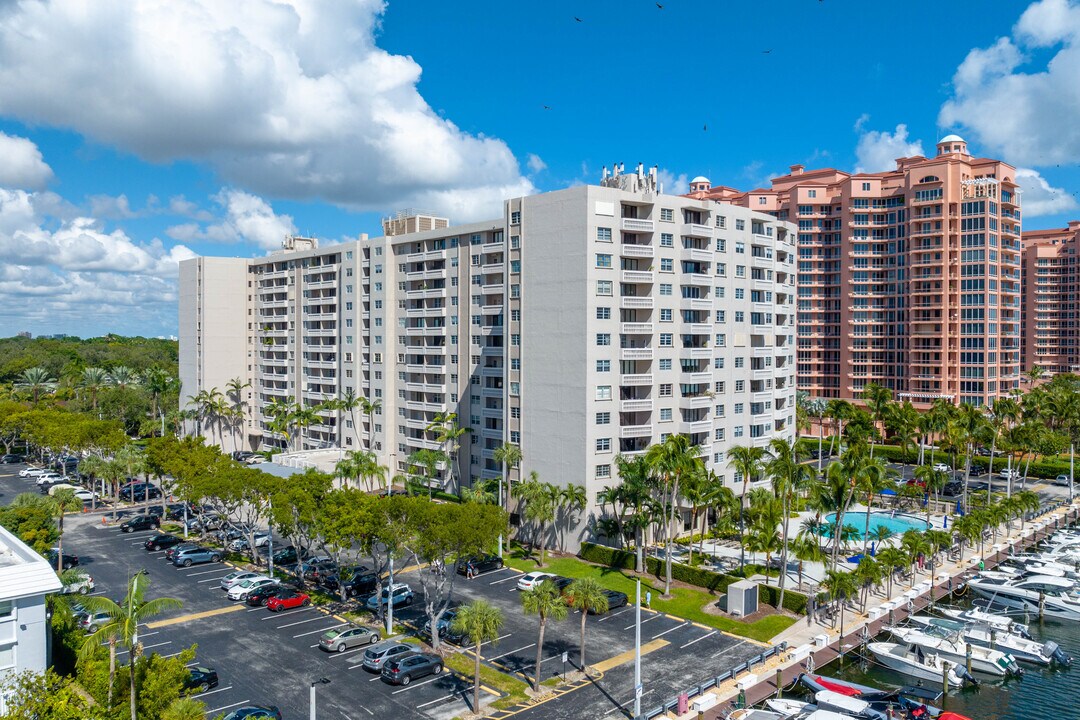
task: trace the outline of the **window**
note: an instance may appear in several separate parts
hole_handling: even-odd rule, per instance
[[[811,198],[815,198],[817,197],[815,189],[811,189],[809,190],[808,191],[808,197]]]
[[[741,231],[745,230],[745,220],[740,219],[736,219],[735,223],[735,227],[737,231]]]
[[[726,409],[724,404],[719,404],[715,406],[715,413],[716,417],[720,418],[725,417]]]
[[[734,414],[743,414],[744,410],[744,403],[734,403]]]
[[[760,196],[758,199],[758,204],[761,205],[766,205],[767,203],[767,198],[764,196]]]
[[[740,379],[735,381],[735,392],[743,392],[745,389],[745,381]]]
[[[512,396],[518,396],[520,393],[520,383],[516,382],[511,382],[510,387],[509,394]]]
[[[609,280],[598,280],[596,287],[597,288],[596,293],[599,296],[613,296],[613,283]]]
[[[661,247],[666,247],[670,248],[674,246],[673,239],[673,234],[669,233],[661,233],[661,239],[660,243]]]
[[[673,393],[673,384],[659,384],[659,397],[671,397]]]
[[[611,368],[611,360],[596,360],[596,372],[601,373],[605,373],[610,372]]]
[[[717,334],[715,337],[716,347],[726,347],[726,334]]]
[[[611,318],[611,307],[596,307],[596,319],[601,320],[606,320]]]
[[[741,241],[736,241],[735,246],[735,252],[738,254],[745,254],[745,243]]]
[[[520,309],[511,309],[511,322],[519,322],[521,318],[520,317]]]
[[[596,267],[601,268],[612,268],[612,255],[608,254],[602,254],[598,253],[596,256]]]
[[[673,209],[669,208],[662,208],[660,211],[660,220],[667,222],[674,222],[674,213]]]
[[[735,426],[733,429],[733,437],[743,437],[744,431],[743,426]]]
[[[668,358],[664,359],[659,359],[659,369],[662,371],[670,371],[672,368],[672,359]]]
[[[669,308],[665,308],[660,310],[660,322],[673,322],[673,310]]]
[[[717,239],[715,247],[717,252],[726,252],[726,239]]]
[[[717,428],[714,432],[714,439],[718,441],[724,441],[726,433],[724,428]]]
[[[13,602],[9,600],[0,601],[0,618],[3,618],[11,616],[13,611]]]
[[[663,272],[673,272],[673,258],[661,258],[660,263],[660,270]]]
[[[596,344],[599,346],[611,346],[611,333],[598,333],[596,336]]]
[[[869,192],[871,189],[871,183],[867,182],[863,182],[862,185],[862,191]]]
[[[520,431],[510,431],[510,442],[513,444],[520,444]]]
[[[608,227],[597,227],[597,240],[603,242],[612,242],[612,229]]]
[[[734,311],[734,318],[735,322],[739,323],[744,322],[745,315],[743,311]]]
[[[598,412],[596,414],[596,418],[595,425],[606,425],[610,424],[611,418],[611,412]]]
[[[518,419],[521,417],[521,408],[517,406],[513,406],[515,407],[511,407],[511,418]]]
[[[521,215],[520,211],[511,211],[511,224],[516,225],[520,224]]]
[[[661,283],[659,287],[659,294],[662,296],[672,296],[672,284],[668,283]]]
[[[735,360],[735,365],[734,365],[736,369],[745,367],[744,366],[744,358],[742,357],[736,357]]]
[[[520,273],[520,260],[511,260],[510,267],[511,273]]]
[[[673,412],[671,408],[662,408],[659,412],[659,417],[660,421],[664,422],[668,422],[672,420]]]
[[[609,478],[611,475],[611,464],[603,464],[596,467],[596,478]]]
[[[610,452],[611,448],[611,438],[597,438],[596,441],[596,448],[595,448],[597,452]]]
[[[511,346],[520,346],[520,334],[511,334]]]
[[[604,386],[597,386],[596,389],[595,399],[603,401],[611,400],[611,385],[606,385]]]
[[[726,311],[722,310],[717,310],[715,313],[715,323],[726,323]]]
[[[520,236],[516,235],[511,235],[510,241],[511,249],[519,249],[520,245]]]
[[[659,345],[662,347],[673,347],[673,333],[661,333],[659,337]]]

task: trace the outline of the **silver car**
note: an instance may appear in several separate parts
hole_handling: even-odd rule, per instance
[[[224,590],[229,590],[235,585],[245,580],[264,577],[266,576],[260,573],[245,571],[235,571],[224,576],[220,581],[220,587]]]
[[[380,672],[383,666],[387,661],[400,658],[417,651],[416,646],[401,643],[393,641],[388,641],[369,648],[364,654],[363,664],[364,668],[376,672]]]
[[[325,632],[320,638],[319,645],[321,649],[333,652],[343,652],[348,649],[364,645],[372,645],[380,641],[380,633],[376,630],[360,627],[348,627],[343,629],[336,629]]]
[[[249,593],[256,589],[270,585],[275,586],[279,584],[277,579],[266,577],[257,577],[241,581],[236,584],[228,591],[227,595],[230,600],[246,600]]]

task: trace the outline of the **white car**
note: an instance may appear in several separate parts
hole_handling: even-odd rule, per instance
[[[24,478],[31,477],[36,477],[50,471],[44,468],[30,467],[26,467],[19,472],[19,476]]]
[[[517,583],[517,589],[523,591],[532,590],[536,588],[548,579],[555,578],[554,574],[544,572],[534,571],[521,576]]]
[[[1055,480],[1055,484],[1065,485],[1069,485],[1070,480],[1070,476],[1066,474],[1059,474]]]
[[[248,541],[246,537],[231,540],[228,546],[231,551],[237,552],[241,552],[248,549]],[[254,535],[255,548],[259,548],[267,546],[271,535],[267,532],[256,532]]]
[[[222,590],[228,590],[243,581],[253,579],[267,577],[260,573],[245,571],[236,571],[228,574],[220,579],[220,586]]]
[[[1017,480],[1021,478],[1021,474],[1019,470],[1015,469],[1011,469],[1005,468],[998,473],[1000,478],[1008,480],[1008,479]]]
[[[66,483],[59,483],[49,488],[48,495],[56,495],[59,491],[64,489],[71,490],[74,496],[84,502],[89,502],[94,499],[101,497],[96,493],[87,489]]]
[[[65,594],[79,593],[85,595],[91,593],[95,588],[95,584],[93,578],[85,573],[81,573],[77,578],[66,584],[64,586],[61,592]]]
[[[943,463],[937,463],[933,466],[933,470],[939,472],[949,472],[950,468],[947,464]]]
[[[227,595],[230,600],[242,600],[246,599],[249,593],[256,589],[269,585],[278,585],[278,580],[265,577],[251,579],[245,580],[235,585],[229,590]]]

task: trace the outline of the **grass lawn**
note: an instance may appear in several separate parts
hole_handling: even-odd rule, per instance
[[[702,607],[716,601],[716,596],[704,590],[673,586],[671,599],[660,598],[663,591],[663,583],[649,576],[642,576],[642,596],[649,590],[653,591],[651,608],[679,617],[706,625],[727,632],[763,642],[769,642],[771,638],[796,622],[795,618],[779,615],[768,616],[752,623],[746,623],[705,612]],[[624,571],[590,564],[575,558],[549,558],[548,564],[542,570],[572,578],[592,577],[606,587],[626,593],[632,603],[635,596],[635,579]],[[519,570],[528,571],[539,568],[535,559],[523,557],[523,553],[518,549],[505,556],[507,564]]]
[[[481,668],[481,685],[498,691],[504,695],[492,703],[491,707],[495,709],[504,709],[527,700],[526,690],[529,686],[522,681],[482,663]],[[469,693],[471,693],[471,683],[474,677],[475,667],[475,660],[471,654],[463,653],[452,653],[444,658],[445,665],[470,681]]]

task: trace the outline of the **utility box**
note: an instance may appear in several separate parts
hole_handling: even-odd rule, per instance
[[[758,611],[758,584],[749,580],[742,580],[727,586],[727,612],[733,616],[744,617]]]

